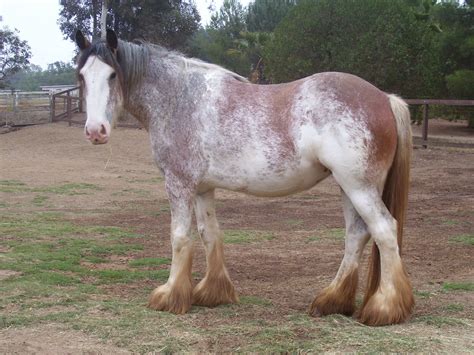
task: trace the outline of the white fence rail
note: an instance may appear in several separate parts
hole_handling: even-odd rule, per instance
[[[52,94],[39,91],[41,92],[0,92],[0,125],[23,125],[47,123],[51,121],[51,104]]]

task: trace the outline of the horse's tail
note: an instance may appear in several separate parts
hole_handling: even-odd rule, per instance
[[[412,148],[412,135],[410,123],[410,113],[407,105],[402,99],[395,95],[388,95],[392,111],[395,118],[398,138],[396,151],[393,162],[388,174],[384,187],[382,199],[392,215],[397,222],[397,238],[400,254],[401,254],[403,235],[403,228],[406,215],[409,185],[410,167]],[[364,306],[379,287],[380,277],[381,270],[379,249],[375,243],[373,243],[371,259],[369,269],[367,289],[364,301]]]

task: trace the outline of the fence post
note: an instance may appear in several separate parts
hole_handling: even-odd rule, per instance
[[[429,109],[428,104],[424,104],[423,107],[423,120],[422,135],[422,139],[423,141],[422,146],[423,148],[427,148],[428,132],[428,113]]]
[[[51,124],[54,120],[55,114],[55,107],[54,92],[52,91],[49,92],[50,106],[50,122]]]
[[[67,111],[68,125],[71,126],[72,114],[71,100],[70,95],[70,91],[68,91],[67,94],[67,104],[66,109]]]
[[[79,87],[79,94],[78,107],[79,113],[83,113],[83,89],[81,84]]]

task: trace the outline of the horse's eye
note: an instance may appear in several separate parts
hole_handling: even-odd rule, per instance
[[[116,78],[116,73],[115,72],[111,74],[109,79],[112,80]]]

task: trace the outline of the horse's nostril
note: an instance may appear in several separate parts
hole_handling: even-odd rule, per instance
[[[106,135],[107,132],[105,127],[103,124],[101,125],[100,134],[102,135]]]

